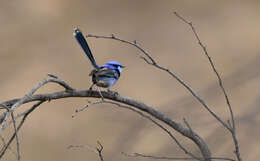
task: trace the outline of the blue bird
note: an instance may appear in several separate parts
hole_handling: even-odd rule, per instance
[[[90,88],[91,91],[93,89],[91,88],[95,85],[99,87],[108,88],[108,89],[114,85],[116,83],[120,76],[120,74],[122,71],[123,65],[116,61],[110,61],[106,63],[107,64],[101,66],[97,65],[97,64],[87,43],[87,42],[82,33],[78,28],[76,28],[73,34],[77,41],[80,45],[85,53],[88,57],[91,63],[94,68],[90,73],[89,76],[92,76],[92,83],[93,83]]]

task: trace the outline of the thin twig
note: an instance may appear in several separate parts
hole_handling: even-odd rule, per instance
[[[14,129],[15,139],[16,137],[16,141],[17,145],[16,143],[17,149],[17,157],[18,161],[22,160],[21,159],[20,145],[18,135],[18,131],[16,127],[16,123],[15,118],[13,113],[12,111],[11,115],[13,123]]]
[[[187,20],[179,14],[176,12],[173,13],[181,20],[185,23],[189,25],[198,42],[199,46],[200,45],[208,59],[211,67],[217,77],[219,85],[224,95],[226,102],[227,105],[229,110],[231,119],[231,124],[229,121],[228,124],[226,124],[230,126],[224,126],[231,132],[233,140],[235,147],[235,153],[238,160],[238,161],[242,161],[242,159],[240,155],[238,141],[236,135],[236,129],[234,117],[233,111],[226,91],[223,85],[223,82],[220,75],[217,70],[213,62],[213,61],[209,55],[206,47],[202,42],[192,22]]]
[[[191,133],[191,135],[194,135],[194,133],[191,127],[188,122],[187,122],[185,118],[183,118],[183,120],[185,124],[188,128]]]
[[[129,106],[124,105],[113,101],[104,100],[101,102],[98,103],[106,103],[115,105],[119,107],[127,109],[137,113],[143,117],[149,120],[163,130],[174,140],[179,147],[181,149],[182,149],[185,154],[187,154],[194,159],[201,160],[203,159],[201,159],[190,152],[181,144],[178,140],[168,129],[151,117],[147,115],[142,112],[135,109]]]
[[[97,150],[96,149],[91,147],[87,145],[70,145],[66,148],[69,149],[74,149],[78,148],[76,149],[80,148],[78,149],[85,148],[86,148],[90,151],[98,154]]]
[[[100,147],[96,147],[96,149],[99,155],[100,160],[103,161],[104,161],[104,158],[102,154],[103,146],[98,140],[97,142],[99,146]]]
[[[11,153],[16,157],[18,157],[16,152],[9,146],[8,148]],[[0,135],[0,139],[2,140],[3,146],[2,148],[6,146],[6,143],[3,137]]]
[[[226,102],[228,106],[229,110],[231,116],[232,124],[231,128],[235,129],[234,115],[233,112],[229,99],[227,95],[227,93],[223,85],[223,82],[220,75],[217,70],[211,58],[208,53],[206,46],[204,45],[200,39],[198,34],[192,22],[187,21],[186,19],[181,16],[176,12],[173,13],[184,22],[190,26],[192,30],[192,31],[195,36],[197,40],[199,45],[200,45],[204,52],[204,53],[207,57],[209,61],[210,65],[212,69],[216,75],[218,79],[219,85],[225,97]]]
[[[66,89],[67,92],[71,92],[75,90],[71,87],[64,81],[58,78],[45,78],[33,88],[23,97],[15,102],[8,110],[3,116],[2,114],[3,118],[1,120],[0,131],[0,135],[5,128],[6,128],[7,122],[8,121],[6,121],[13,111],[20,106],[25,102],[31,99],[32,99],[33,94],[40,88],[46,84],[50,82],[53,82],[58,84],[62,86]],[[5,104],[0,104],[3,105]],[[50,77],[50,74],[49,75]]]
[[[100,142],[101,141],[97,141],[97,143],[99,147],[93,148],[91,146],[87,145],[70,145],[66,148],[69,149],[73,149],[77,148],[82,149],[80,148],[85,148],[90,151],[95,153],[98,154],[99,157],[101,161],[104,161],[104,156],[103,158],[102,152],[104,147],[103,146]]]
[[[168,160],[194,160],[194,158],[176,157],[172,157],[162,156],[157,156],[149,155],[138,153],[129,154],[124,152],[120,152],[124,155],[128,157],[140,157],[153,159]],[[222,160],[235,161],[235,160],[229,158],[221,157],[213,157],[209,159],[219,160]],[[203,158],[199,158],[202,160],[203,160]]]
[[[28,109],[20,113],[16,114],[16,116],[14,116],[14,120],[17,120],[19,118],[25,115],[30,109]],[[7,127],[14,122],[13,121],[13,120],[9,120],[6,124],[6,128]]]
[[[29,111],[25,114],[23,118],[19,124],[17,128],[17,132],[18,132],[24,123],[26,119],[32,111],[33,111],[40,105],[45,101],[40,101],[38,102],[31,107]],[[1,149],[0,154],[0,158],[2,158],[8,148],[14,139],[16,135],[15,133],[14,133],[9,140],[5,146]]]
[[[58,79],[58,76],[54,74],[50,73],[46,74],[50,77],[57,79]]]
[[[11,119],[11,121],[13,125],[14,129],[14,134],[16,139],[17,147],[17,160],[20,161],[21,157],[20,149],[20,145],[18,135],[18,131],[17,131],[15,118],[13,112],[11,112],[12,121]],[[5,105],[0,104],[2,105],[0,106],[4,108],[9,112],[9,108]],[[4,141],[3,138],[2,139],[4,143],[4,146],[3,147],[7,146]]]
[[[150,55],[150,54],[139,45],[137,43],[135,39],[133,42],[132,42],[125,40],[119,38],[112,34],[111,36],[101,36],[89,34],[85,36],[87,37],[102,38],[107,39],[111,39],[119,41],[125,43],[135,46],[137,48],[142,52],[148,57],[152,64],[156,64],[156,62]]]
[[[104,98],[102,97],[104,96],[100,97],[103,98],[103,99],[102,99],[98,101],[93,102],[89,101],[88,100],[88,104],[75,110],[76,111],[72,114],[72,118],[74,118],[76,115],[78,113],[85,110],[86,109],[91,105],[99,104],[103,102]]]

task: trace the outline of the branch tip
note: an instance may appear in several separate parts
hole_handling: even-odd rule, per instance
[[[58,79],[58,76],[54,75],[56,74],[48,73],[47,76],[57,79]]]
[[[114,39],[115,39],[115,35],[113,34],[111,34],[111,38]]]

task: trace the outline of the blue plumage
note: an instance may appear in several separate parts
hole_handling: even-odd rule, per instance
[[[76,28],[73,34],[77,41],[80,45],[85,53],[88,57],[91,63],[94,68],[90,73],[89,75],[92,76],[92,81],[93,83],[91,87],[90,87],[92,90],[92,86],[95,85],[100,86],[98,87],[108,88],[112,86],[116,83],[120,76],[120,74],[122,71],[123,66],[118,62],[116,61],[111,61],[101,66],[97,65],[94,57],[87,43],[87,42],[82,33],[79,29]]]

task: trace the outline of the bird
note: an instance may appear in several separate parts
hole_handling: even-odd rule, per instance
[[[90,49],[88,44],[81,31],[77,28],[75,28],[73,34],[75,38],[89,59],[91,63],[94,68],[90,73],[89,76],[93,77],[92,78],[92,84],[90,88],[88,89],[92,90],[92,87],[95,85],[99,87],[106,88],[107,88],[108,91],[110,91],[110,87],[112,87],[118,80],[121,74],[122,70],[125,66],[121,65],[119,62],[115,61],[110,61],[105,64],[101,66],[99,66],[96,62],[94,57]]]

